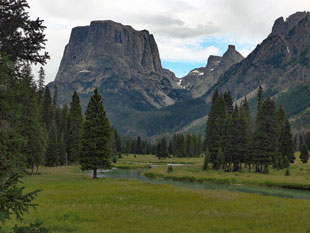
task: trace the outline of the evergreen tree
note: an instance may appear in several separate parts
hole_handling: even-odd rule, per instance
[[[233,103],[232,98],[230,92],[226,92],[225,94],[224,92],[224,98],[226,105],[227,114],[230,115],[233,113]]]
[[[232,147],[231,151],[232,155],[233,171],[238,171],[241,169],[241,165],[240,165],[243,159],[246,150],[245,145],[246,147],[246,141],[245,136],[246,138],[245,131],[245,123],[241,117],[240,116],[239,110],[238,106],[235,106],[234,111],[232,117],[233,126],[232,137]]]
[[[216,158],[220,145],[221,139],[226,117],[226,104],[223,96],[218,94],[218,91],[216,90],[213,96],[211,107],[208,117],[206,132],[206,145],[209,149],[211,157],[211,161],[215,164],[216,164]]]
[[[306,145],[307,144],[303,144],[301,148],[300,160],[304,163],[308,163],[307,162],[309,158],[309,154],[308,149]]]
[[[210,162],[210,153],[207,147],[206,149],[206,153],[205,151],[203,166],[203,170],[207,170]]]
[[[228,116],[225,123],[223,131],[222,143],[223,153],[224,151],[225,163],[228,171],[232,171],[231,167],[233,160],[233,146],[234,134],[233,136],[234,130],[234,126],[233,122],[232,117],[233,116],[229,115]]]
[[[57,148],[56,153],[57,151],[58,164],[61,165],[65,165],[67,161],[66,151],[65,144],[64,136],[63,135],[59,135],[61,136],[57,138],[58,140],[57,144]]]
[[[289,160],[286,155],[285,157],[284,155],[283,162],[283,168],[288,168],[289,166]]]
[[[53,112],[51,96],[50,91],[48,87],[45,87],[43,103],[42,108],[42,120],[46,130],[49,131],[51,125],[53,120]]]
[[[277,139],[276,131],[276,127],[275,104],[270,98],[264,101],[257,114],[257,126],[255,136],[255,141],[256,145],[255,147],[256,161],[261,167],[261,171],[264,166],[264,171],[267,171],[268,165],[272,164],[272,160],[277,153],[276,148],[276,137]]]
[[[42,66],[41,66],[38,73],[39,74],[38,77],[37,88],[38,86],[38,105],[40,106],[42,102],[43,98],[44,90],[45,76],[45,72]]]
[[[48,135],[48,140],[47,147],[45,155],[45,166],[53,167],[58,165],[58,161],[57,144],[57,136],[55,123],[52,123],[51,127],[50,125],[50,129]]]
[[[173,151],[172,140],[170,140],[169,143],[168,149],[168,153],[171,155],[174,154]]]
[[[224,154],[220,146],[217,156],[216,163],[217,163],[216,166],[217,169],[221,169],[224,168],[225,160]]]
[[[136,146],[136,153],[139,154],[143,154],[142,149],[142,144],[141,137],[139,136],[137,137]]]
[[[32,169],[32,173],[34,173],[34,169],[37,168],[36,171],[37,171],[42,162],[45,149],[45,135],[40,123],[40,118],[39,109],[37,104],[36,87],[31,73],[31,69],[29,65],[25,65],[22,70],[22,74],[23,78],[21,82],[20,88],[20,92],[23,98],[20,100],[21,106],[22,121],[20,123],[19,129],[22,136],[24,136],[27,142],[23,149],[23,153],[27,159],[27,163],[28,167]]]
[[[97,169],[103,169],[110,168],[111,164],[111,155],[109,145],[111,131],[108,119],[107,118],[102,103],[101,94],[100,96],[96,88],[94,94],[91,98],[86,111],[85,116],[85,120],[82,137],[81,144],[81,157],[80,162],[82,170],[93,170],[93,178],[97,178]]]
[[[167,141],[165,137],[163,137],[160,144],[160,151],[161,157],[165,157],[164,158],[168,157],[168,154]]]
[[[286,119],[285,119],[283,124],[282,125],[280,133],[279,144],[279,148],[280,154],[284,159],[284,155],[285,156],[289,159],[290,163],[293,163],[295,159],[294,152],[294,143],[292,133],[291,133],[289,121]]]
[[[25,194],[24,189],[19,179],[21,176],[25,164],[25,148],[32,149],[32,130],[38,126],[29,126],[31,132],[24,136],[20,134],[24,129],[19,128],[24,120],[21,112],[28,112],[29,107],[33,104],[33,100],[38,100],[32,96],[33,92],[26,87],[24,90],[24,77],[20,74],[21,68],[24,64],[28,64],[39,63],[43,65],[48,57],[48,53],[40,54],[40,50],[44,49],[45,37],[43,32],[45,28],[42,24],[42,20],[38,19],[34,21],[30,19],[29,14],[25,11],[29,7],[26,0],[13,1],[7,0],[1,1],[0,14],[1,29],[0,32],[0,56],[1,60],[0,65],[0,165],[0,221],[3,225],[10,218],[12,214],[16,215],[17,219],[22,219],[24,213],[34,204],[30,204],[36,195],[37,191]],[[44,232],[36,227],[20,227],[15,226],[14,231],[17,232],[25,231],[32,232]],[[22,106],[19,89],[24,91],[31,102],[26,106]],[[36,109],[32,116],[37,117]],[[31,120],[29,113],[27,121]],[[1,226],[0,231],[2,232]]]
[[[187,134],[185,138],[185,151],[186,157],[192,157],[191,141],[191,138],[189,134]]]
[[[73,94],[69,112],[68,121],[67,133],[66,138],[66,147],[68,158],[68,162],[70,163],[74,163],[78,161],[78,158],[80,150],[81,137],[83,125],[83,119],[81,111],[80,100],[78,95],[76,91]]]
[[[58,89],[56,84],[54,87],[53,103],[54,110],[55,109],[56,109],[58,105],[57,106],[58,96]]]

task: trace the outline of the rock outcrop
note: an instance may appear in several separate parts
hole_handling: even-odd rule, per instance
[[[216,85],[208,91],[207,95],[210,95],[217,87],[221,92],[230,91],[235,99],[240,98],[256,90],[259,85],[264,86],[270,97],[280,93],[283,94],[289,89],[302,85],[310,83],[310,12],[298,12],[284,20],[280,18],[276,20],[271,33],[262,43],[258,45],[252,53],[245,59],[239,63],[233,66],[221,76]]]
[[[227,50],[222,57],[216,56],[211,55],[208,60],[206,67],[197,68],[190,71],[188,75],[182,78],[181,86],[191,91],[193,98],[197,98],[201,96],[206,93],[206,91],[216,84],[221,75],[233,65],[243,60],[243,56],[237,51],[233,45],[229,45]]]

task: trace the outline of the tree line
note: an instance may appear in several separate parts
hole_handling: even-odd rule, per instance
[[[277,109],[273,100],[269,98],[263,99],[263,91],[260,86],[257,93],[257,113],[255,119],[252,119],[250,109],[246,97],[240,105],[233,106],[233,102],[230,93],[219,94],[216,89],[212,99],[212,104],[207,122],[205,143],[206,147],[205,152],[205,159],[203,168],[208,169],[210,162],[213,169],[223,169],[227,171],[240,171],[243,165],[250,170],[254,167],[257,172],[263,172],[267,173],[270,165],[274,168],[282,169],[288,167],[290,163],[294,163],[294,142],[290,127],[289,122],[281,106]]]

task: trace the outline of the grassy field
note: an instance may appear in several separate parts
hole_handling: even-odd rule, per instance
[[[158,159],[156,156],[152,155],[134,155],[131,154],[127,155],[123,155],[122,158],[117,161],[117,163],[125,164],[132,163],[146,163],[161,164],[165,164],[169,163],[174,164],[202,164],[203,160],[203,158],[202,157],[198,158],[197,157],[189,158],[180,157],[180,158],[175,157],[171,157],[163,159]]]
[[[151,170],[145,173],[146,176],[154,178],[159,178],[172,179],[181,181],[202,182],[208,182],[224,184],[246,184],[264,186],[284,187],[289,188],[310,190],[310,164],[302,164],[299,158],[299,154],[296,152],[296,159],[294,164],[291,164],[289,169],[290,173],[290,176],[285,176],[286,169],[282,170],[272,169],[270,166],[269,174],[263,174],[254,172],[254,168],[250,173],[247,168],[243,168],[241,172],[232,172],[216,171],[211,169],[207,171],[202,171],[203,158],[170,158],[159,160],[154,156],[150,155],[140,155],[135,157],[131,155],[127,157],[125,156],[117,162],[116,167],[121,165],[128,166],[146,166],[140,163],[150,163],[163,165],[169,163],[182,163],[186,166],[173,167],[173,172],[167,174],[167,166],[161,166],[155,167]]]
[[[31,210],[25,217],[25,223],[38,219],[43,221],[45,226],[53,232],[81,232],[85,233],[108,232],[149,232],[236,232],[310,232],[310,201],[294,199],[290,199],[235,192],[224,190],[207,190],[193,189],[164,185],[150,184],[135,180],[101,179],[92,180],[76,167],[59,167],[55,168],[41,168],[40,175],[24,177],[23,181],[28,190],[42,189],[35,202],[39,204],[37,210]],[[9,224],[14,225],[14,219]]]

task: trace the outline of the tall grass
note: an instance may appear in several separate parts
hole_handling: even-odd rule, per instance
[[[32,222],[36,219],[42,220],[47,227],[53,232],[81,232],[85,233],[120,232],[145,232],[149,233],[160,232],[216,232],[310,232],[310,202],[305,200],[289,199],[220,190],[213,190],[191,189],[169,185],[152,184],[136,180],[112,179],[91,179],[76,168],[68,167],[59,167],[57,168],[42,168],[41,175],[24,177],[23,181],[28,191],[38,189],[42,189],[36,201],[39,205],[36,210],[31,210],[25,217],[25,223]],[[9,225],[13,225],[17,222],[12,220]],[[173,169],[172,175],[179,167]]]

